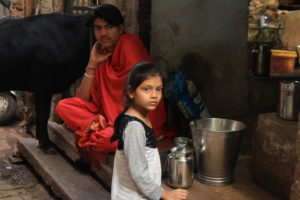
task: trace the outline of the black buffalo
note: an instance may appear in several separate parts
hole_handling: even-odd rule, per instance
[[[49,14],[17,19],[4,19],[0,21],[0,91],[17,90],[29,91],[35,93],[36,113],[36,135],[41,147],[49,148],[50,144],[47,131],[47,123],[50,113],[51,98],[53,94],[63,92],[77,79],[82,75],[89,58],[89,50],[90,28],[85,26],[88,15],[77,15],[57,14]]]

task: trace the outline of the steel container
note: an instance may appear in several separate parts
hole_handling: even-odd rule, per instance
[[[252,50],[253,56],[253,74],[259,76],[265,76],[269,75],[270,68],[271,52],[271,45],[267,43],[263,43],[258,46],[258,49],[254,49]]]
[[[171,149],[169,154],[168,154],[166,163],[167,167],[167,185],[174,188],[188,188],[192,186],[193,182],[193,168],[194,158],[193,149],[187,146],[180,145],[182,146],[176,146]]]
[[[298,120],[298,118],[300,110],[300,82],[298,81],[281,81],[280,84],[280,91],[278,109],[278,116],[283,119],[290,120]]]
[[[205,184],[215,186],[223,186],[229,184],[233,182],[233,178],[234,170],[237,159],[239,153],[243,132],[246,127],[244,123],[238,121],[226,119],[216,118],[203,118],[205,119],[196,120],[189,123],[191,129],[195,154],[197,176],[195,178],[199,181]]]

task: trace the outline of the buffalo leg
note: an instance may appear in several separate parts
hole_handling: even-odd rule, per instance
[[[48,134],[47,125],[50,114],[50,110],[52,94],[51,93],[43,92],[41,93],[36,93],[36,98],[35,96],[36,104],[35,108],[36,112],[36,136],[39,142],[39,144],[41,147],[43,146],[47,148],[48,145],[49,147],[51,143],[50,142]]]

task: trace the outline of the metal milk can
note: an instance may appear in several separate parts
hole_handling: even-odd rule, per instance
[[[171,149],[169,154],[168,154],[166,163],[167,175],[167,185],[174,188],[188,188],[192,186],[193,182],[193,170],[194,160],[193,149],[187,146],[179,145],[181,146],[176,146]]]

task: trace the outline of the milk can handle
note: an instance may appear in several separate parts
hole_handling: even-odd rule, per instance
[[[169,153],[166,160],[165,164],[165,168],[167,173],[167,176],[169,176],[169,170],[170,166],[169,168],[170,162],[170,160],[172,156],[171,153]]]

